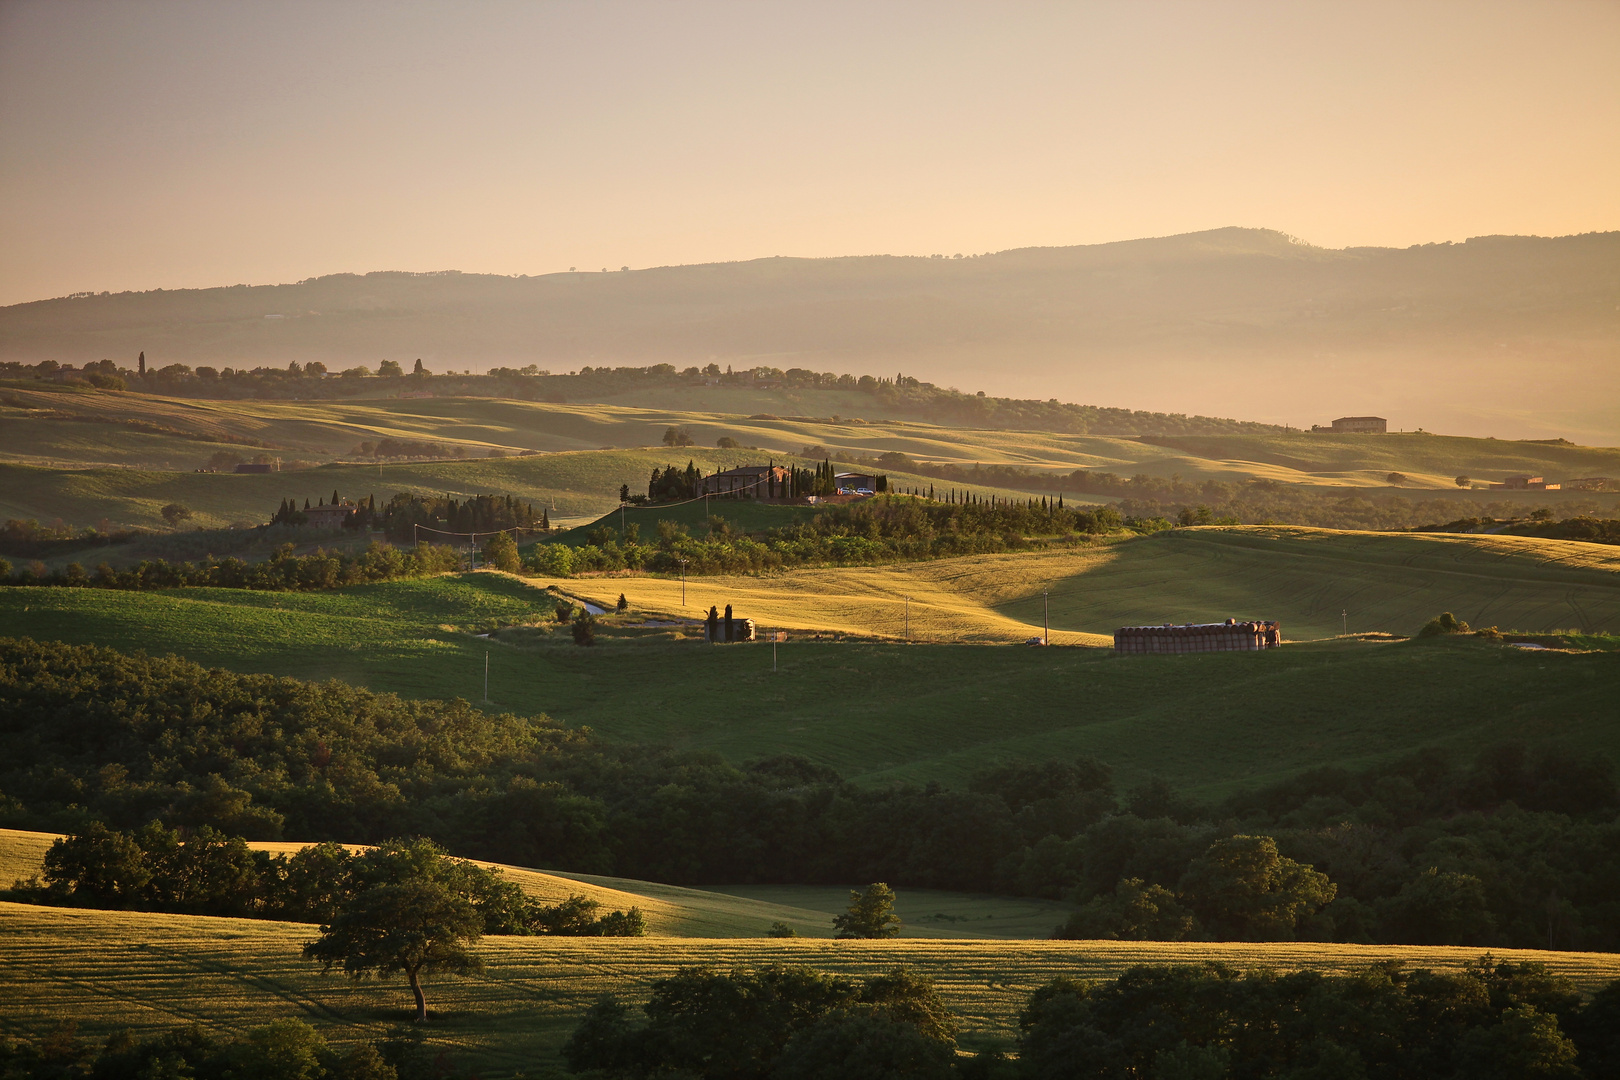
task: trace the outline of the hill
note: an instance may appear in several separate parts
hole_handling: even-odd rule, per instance
[[[565,369],[602,364],[720,364],[911,372],[942,384],[996,378],[985,390],[1309,424],[1347,413],[1388,415],[1399,427],[1616,441],[1620,343],[1620,233],[1551,238],[1489,237],[1405,249],[1322,249],[1266,229],[1231,229],[1084,247],[1022,249],[964,259],[870,256],[820,260],[779,258],[738,263],[512,278],[461,273],[334,275],[292,284],[62,298],[0,308],[0,359],[81,362],[146,353],[154,364],[253,365],[319,360],[335,368],[423,357],[432,368],[529,364]]]
[[[623,591],[632,604],[628,617],[605,617],[596,648],[580,650],[550,616],[555,597],[530,583],[488,572],[303,594],[205,590],[141,593],[29,588],[0,588],[0,617],[32,637],[169,653],[239,671],[337,679],[419,698],[482,698],[486,656],[493,709],[550,715],[622,739],[715,750],[734,760],[798,752],[857,781],[960,779],[988,761],[1092,755],[1116,767],[1123,788],[1156,774],[1206,796],[1267,782],[1328,762],[1353,766],[1439,744],[1464,749],[1530,735],[1620,757],[1612,703],[1620,688],[1612,654],[1521,650],[1471,641],[1381,644],[1349,638],[1255,654],[1117,658],[1107,650],[994,648],[952,642],[1014,642],[1039,633],[1043,584],[1051,592],[1055,641],[1088,642],[1081,629],[1181,617],[1278,616],[1290,638],[1337,632],[1341,609],[1354,611],[1353,631],[1388,627],[1407,634],[1440,609],[1480,624],[1537,619],[1544,630],[1588,618],[1616,626],[1615,548],[1504,537],[1385,536],[1274,529],[1193,529],[1079,551],[687,582],[690,606],[681,612],[678,581],[645,577],[563,580],[555,587],[609,605]],[[697,613],[729,602],[767,626],[797,627],[774,653],[766,644],[711,649],[695,642]],[[903,633],[906,595],[913,596],[911,645],[877,643]]]
[[[556,510],[564,520],[589,520],[616,506],[619,484],[641,491],[652,468],[689,459],[706,469],[798,457],[808,446],[850,462],[894,453],[919,464],[882,466],[896,486],[949,488],[1006,496],[1022,491],[1084,491],[1075,470],[1182,483],[1181,502],[1212,501],[1196,485],[1261,483],[1266,493],[1330,502],[1350,498],[1382,499],[1404,525],[1475,515],[1487,504],[1501,517],[1543,506],[1574,512],[1610,511],[1618,497],[1580,491],[1470,492],[1456,488],[1458,474],[1480,483],[1523,472],[1557,480],[1620,475],[1620,449],[1398,433],[1376,437],[1301,433],[1133,438],[963,428],[910,421],[744,416],[606,405],[567,405],[479,398],[345,402],[202,401],[29,383],[0,392],[0,516],[157,528],[162,505],[179,500],[197,513],[193,524],[217,526],[266,520],[281,499],[400,491],[510,494]],[[267,475],[196,472],[216,453],[282,457],[289,471]],[[388,438],[438,446],[439,460],[370,461],[350,452]],[[698,446],[668,448],[658,445],[671,425],[688,430]],[[1082,497],[1094,499],[1133,494],[1128,486]],[[714,448],[721,437],[758,450]],[[988,473],[989,466],[1004,466],[1031,474]],[[1406,478],[1391,487],[1392,471]]]
[[[488,938],[478,947],[487,969],[476,977],[437,979],[428,991],[435,1015],[426,1035],[450,1067],[487,1075],[561,1076],[558,1048],[588,1008],[604,990],[643,1000],[648,983],[686,965],[801,963],[831,971],[868,977],[904,965],[935,980],[963,1027],[962,1044],[973,1049],[1010,1043],[1018,1012],[1036,987],[1056,976],[1110,977],[1135,964],[1222,961],[1238,966],[1345,972],[1392,960],[1430,968],[1460,967],[1480,955],[1468,948],[1299,944],[1211,944],[1099,942],[732,940]],[[129,1028],[139,1035],[195,1022],[221,1034],[296,1015],[339,1044],[383,1038],[402,1017],[408,993],[402,981],[351,983],[299,960],[299,950],[312,934],[308,925],[189,916],[55,909],[0,903],[0,992],[7,1002],[7,1031],[39,1037],[66,1021],[78,1022],[80,1037],[98,1041],[116,1029]],[[1620,975],[1620,958],[1610,954],[1496,950],[1498,958],[1540,962],[1591,991]]]
[[[833,937],[832,917],[848,907],[849,890],[835,887],[744,887],[737,889],[698,889],[622,878],[544,871],[474,860],[478,865],[496,869],[541,903],[557,903],[571,895],[586,895],[608,910],[638,907],[645,917],[651,936],[683,938],[760,938],[778,921],[790,925],[801,937]],[[1056,901],[970,894],[924,889],[905,889],[895,907],[906,923],[902,935],[908,938],[1045,939],[1068,916],[1069,906]],[[39,873],[45,853],[58,834],[0,829],[0,889]],[[253,841],[250,849],[286,855],[305,846],[299,843]]]

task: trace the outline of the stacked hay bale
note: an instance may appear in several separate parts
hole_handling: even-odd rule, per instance
[[[1114,633],[1114,647],[1117,652],[1128,654],[1182,654],[1231,651],[1257,651],[1280,646],[1280,625],[1274,621],[1241,621],[1229,619],[1222,623],[1121,627]]]

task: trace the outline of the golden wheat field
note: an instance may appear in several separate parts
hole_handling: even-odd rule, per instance
[[[1223,962],[1234,966],[1341,972],[1392,960],[1423,967],[1461,966],[1482,954],[1471,948],[1276,944],[1207,944],[1107,942],[837,941],[822,939],[610,939],[490,938],[478,947],[487,969],[475,977],[439,979],[428,984],[432,1039],[458,1067],[495,1075],[559,1073],[556,1052],[587,1007],[605,991],[644,1001],[648,984],[685,966],[797,963],[851,975],[868,975],[906,965],[934,979],[963,1024],[963,1045],[974,1048],[1010,1042],[1017,1014],[1033,989],[1056,976],[1110,977],[1135,964]],[[95,1040],[120,1027],[145,1032],[193,1023],[222,1033],[274,1020],[294,1016],[316,1025],[334,1042],[378,1038],[408,1015],[408,992],[402,981],[352,983],[302,962],[299,949],[314,933],[308,925],[188,916],[44,908],[0,903],[0,986],[7,1032],[38,1035],[65,1020],[78,1021],[81,1036]],[[1500,958],[1536,960],[1590,990],[1620,976],[1620,955],[1503,950]]]

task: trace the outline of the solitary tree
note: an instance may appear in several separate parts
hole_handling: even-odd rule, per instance
[[[895,894],[886,883],[877,882],[870,885],[864,892],[852,891],[850,904],[846,914],[835,916],[833,922],[839,938],[888,938],[897,936],[901,927],[901,919],[892,912]]]
[[[503,531],[488,539],[483,548],[483,554],[487,565],[509,573],[515,573],[520,569],[521,565],[517,544],[508,533]]]
[[[481,969],[481,961],[468,949],[483,935],[484,919],[468,899],[455,893],[442,882],[424,878],[413,878],[362,890],[329,925],[323,926],[320,938],[304,946],[303,957],[320,963],[326,972],[337,965],[355,979],[404,973],[416,999],[416,1023],[428,1018],[421,977],[431,971],[467,973]]]
[[[627,612],[629,605],[625,595],[621,593],[617,601],[616,607],[616,611],[620,614]]]
[[[1387,483],[1392,486],[1398,486],[1403,485],[1408,482],[1408,478],[1405,474],[1398,472],[1391,472],[1386,477]]]
[[[573,639],[576,645],[585,646],[594,646],[594,639],[596,623],[593,615],[586,608],[581,607],[574,619],[571,630]]]
[[[1471,484],[1471,478],[1465,475],[1460,475],[1454,478],[1455,485],[1461,488],[1468,488]]]
[[[180,503],[170,503],[161,508],[160,513],[164,520],[172,526],[176,526],[182,521],[189,519],[193,516],[192,510]]]

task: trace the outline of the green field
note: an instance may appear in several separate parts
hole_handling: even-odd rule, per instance
[[[1529,652],[1477,641],[1382,643],[1342,638],[1255,654],[1123,658],[1101,649],[992,647],[952,641],[1020,640],[1038,626],[1041,583],[1054,583],[1054,624],[1112,608],[1144,613],[1157,574],[1160,602],[1151,617],[1281,616],[1286,633],[1297,613],[1281,606],[1291,596],[1330,633],[1343,587],[1361,597],[1351,629],[1414,632],[1420,619],[1444,607],[1477,622],[1476,608],[1507,629],[1552,629],[1569,623],[1570,604],[1612,629],[1615,625],[1614,548],[1512,538],[1396,536],[1257,529],[1199,529],[1081,551],[688,583],[692,613],[736,598],[740,615],[757,615],[748,596],[797,598],[798,626],[837,623],[867,635],[897,633],[906,589],[914,587],[913,636],[930,639],[950,617],[957,628],[926,643],[898,644],[794,632],[773,658],[768,643],[714,649],[693,641],[694,628],[658,615],[678,606],[680,582],[639,576],[559,582],[574,594],[609,602],[622,590],[634,605],[626,619],[607,618],[597,648],[580,650],[549,617],[555,599],[528,582],[490,573],[361,586],[316,595],[196,589],[151,593],[11,588],[0,590],[0,611],[14,634],[182,655],[233,670],[340,679],[413,697],[482,699],[484,660],[489,656],[491,707],[590,725],[609,737],[715,750],[734,760],[781,752],[801,753],[855,780],[958,780],[990,760],[1090,754],[1114,765],[1126,787],[1153,773],[1209,796],[1320,765],[1369,763],[1433,744],[1470,752],[1493,740],[1563,741],[1620,757],[1620,670],[1612,653]],[[1199,582],[1205,599],[1171,610],[1181,581]],[[1515,612],[1550,619],[1542,628],[1516,624]]]
[[[648,983],[687,965],[793,963],[864,977],[906,965],[934,979],[963,1024],[962,1044],[969,1049],[1009,1044],[1016,1032],[1015,1019],[1033,989],[1056,976],[1112,977],[1133,964],[1223,961],[1237,966],[1345,972],[1396,958],[1414,966],[1457,967],[1477,958],[1480,950],[1463,948],[1297,944],[1215,944],[1087,942],[897,941],[491,938],[478,946],[487,968],[480,976],[429,981],[430,1043],[448,1052],[458,1072],[561,1076],[557,1050],[589,1005],[604,991],[644,1001]],[[188,916],[58,909],[0,903],[0,1032],[38,1037],[69,1020],[78,1022],[80,1037],[96,1042],[120,1027],[144,1033],[195,1023],[219,1033],[237,1033],[256,1024],[294,1016],[312,1024],[338,1044],[380,1038],[409,1014],[403,980],[354,984],[299,960],[299,949],[313,934],[308,925]],[[1542,962],[1590,991],[1620,976],[1620,957],[1608,954],[1496,950],[1499,958]]]

